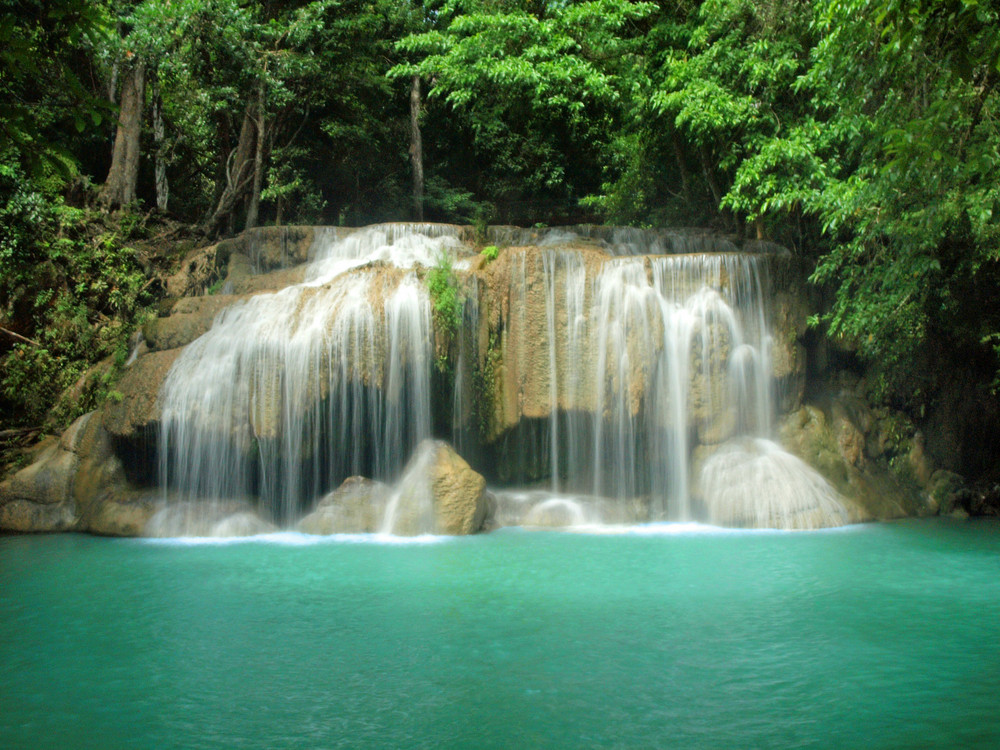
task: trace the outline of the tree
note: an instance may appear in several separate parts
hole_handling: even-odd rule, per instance
[[[630,69],[640,22],[653,11],[653,5],[619,0],[570,3],[466,3],[447,6],[451,14],[439,20],[438,27],[402,38],[397,48],[411,57],[411,62],[395,66],[388,75],[406,80],[417,74],[432,82],[427,99],[444,101],[453,116],[469,129],[482,172],[475,179],[476,192],[500,206],[500,218],[512,219],[525,202],[570,205],[597,186],[601,158],[607,147],[612,124],[621,116],[623,69]]]

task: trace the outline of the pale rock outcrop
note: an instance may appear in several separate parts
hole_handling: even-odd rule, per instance
[[[378,531],[383,518],[391,490],[387,485],[364,477],[354,476],[346,479],[336,490],[322,498],[314,510],[300,521],[298,525],[299,530],[307,534],[324,535],[340,533],[370,533]]]
[[[139,534],[153,511],[155,503],[152,493],[135,490],[129,486],[120,459],[114,454],[110,437],[103,427],[99,412],[91,412],[75,421],[58,441],[54,441],[40,453],[36,461],[0,485],[0,529],[23,532],[42,532],[78,530],[107,535],[132,536]]]
[[[123,397],[116,402],[110,402],[103,408],[103,425],[112,435],[132,439],[139,438],[159,420],[159,405],[157,399],[160,388],[169,371],[183,349],[171,349],[164,351],[152,352],[140,358],[126,370],[116,387]]]
[[[488,506],[485,479],[471,468],[446,442],[434,440],[425,440],[419,444],[389,500],[384,521],[380,530],[398,535],[409,536],[429,533],[436,534],[457,535],[474,534],[482,529]]]
[[[819,407],[807,405],[782,419],[778,429],[782,445],[815,469],[845,498],[860,510],[860,516],[855,520],[881,520],[916,515],[926,515],[934,512],[916,484],[908,483],[906,479],[890,469],[884,460],[866,460],[862,447],[871,444],[861,429],[866,423],[851,416],[849,399],[846,407],[844,402],[834,403],[832,421]]]

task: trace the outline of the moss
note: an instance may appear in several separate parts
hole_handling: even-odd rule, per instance
[[[489,436],[492,420],[493,406],[496,390],[496,385],[500,369],[501,349],[497,331],[491,331],[486,355],[481,365],[473,371],[473,386],[475,395],[474,408],[480,435],[484,440]]]

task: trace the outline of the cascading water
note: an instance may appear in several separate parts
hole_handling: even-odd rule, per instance
[[[732,525],[817,526],[846,521],[836,495],[816,473],[769,441],[772,421],[770,339],[766,317],[768,255],[731,252],[732,245],[703,234],[576,228],[548,231],[503,229],[509,241],[531,239],[534,248],[508,249],[500,270],[462,273],[464,310],[454,345],[451,390],[434,389],[435,343],[430,298],[415,269],[435,265],[444,254],[457,271],[469,265],[460,227],[390,224],[358,230],[317,229],[302,283],[235,302],[218,316],[210,330],[184,350],[169,373],[160,392],[159,481],[169,499],[205,505],[254,500],[281,523],[289,523],[351,474],[395,481],[420,440],[432,436],[437,411],[449,412],[453,444],[479,470],[515,485],[543,479],[549,495],[498,493],[497,524],[512,519],[540,525],[657,520],[701,520]],[[392,531],[395,505],[391,500],[381,530]],[[265,272],[262,252],[252,248],[254,272]]]
[[[209,331],[185,349],[161,388],[160,484],[173,499],[209,501],[257,496],[279,521],[291,521],[304,505],[352,473],[394,479],[414,446],[430,434],[430,371],[433,339],[429,298],[410,267],[433,264],[444,252],[454,255],[460,246],[455,228],[435,225],[379,225],[339,238],[335,232],[319,233],[304,283],[238,302],[221,313]]]
[[[835,492],[813,470],[769,440],[772,428],[770,339],[766,311],[769,255],[726,252],[694,255],[630,256],[627,249],[596,265],[582,250],[547,248],[568,243],[563,233],[552,243],[536,237],[540,251],[523,250],[511,261],[510,302],[502,359],[512,369],[523,416],[540,411],[545,426],[533,430],[519,426],[503,439],[509,479],[518,484],[546,475],[552,493],[632,501],[646,518],[787,527],[833,526],[848,520]],[[652,242],[640,235],[630,238],[631,247]],[[530,394],[545,394],[545,405],[532,404]],[[755,470],[741,474],[730,467],[740,463]],[[748,508],[748,497],[759,497],[760,508]],[[774,476],[786,490],[774,493]]]

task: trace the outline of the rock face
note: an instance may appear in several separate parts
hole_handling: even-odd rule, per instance
[[[884,420],[879,421],[870,409],[853,396],[843,394],[832,401],[829,418],[825,411],[813,405],[808,405],[785,417],[778,428],[783,446],[821,473],[826,480],[858,510],[858,516],[853,520],[880,520],[917,515],[926,515],[936,512],[919,479],[924,475],[930,476],[930,469],[922,462],[919,475],[906,469],[909,463],[918,459],[910,457],[913,449],[908,441],[903,445],[886,441]]]
[[[99,413],[93,412],[78,419],[64,434],[41,452],[36,461],[0,485],[0,529],[20,532],[85,531],[103,535],[132,536],[139,535],[154,510],[154,494],[133,489],[128,485],[121,461],[113,452],[110,437],[103,427]]]
[[[391,491],[386,484],[355,475],[347,479],[333,492],[321,499],[314,510],[300,521],[298,525],[299,530],[307,534],[324,535],[340,533],[372,533],[378,531],[384,515]]]
[[[428,533],[454,535],[474,534],[482,529],[487,510],[486,482],[482,476],[473,470],[446,442],[428,440],[419,444],[389,500],[380,530],[397,535],[410,536]]]
[[[141,438],[145,433],[153,428],[159,418],[159,406],[157,399],[160,388],[170,369],[182,350],[172,349],[167,351],[153,352],[140,358],[127,369],[117,385],[118,390],[123,394],[123,398],[116,403],[108,403],[103,410],[103,426],[113,435],[124,438],[133,439]]]
[[[931,460],[937,444],[848,394],[805,407],[805,319],[812,308],[797,261],[772,246],[744,247],[745,253],[718,252],[708,257],[685,254],[737,250],[730,240],[702,234],[578,227],[572,231],[493,228],[490,240],[504,247],[490,263],[468,246],[447,245],[464,302],[457,336],[431,313],[426,256],[415,270],[391,260],[387,250],[414,253],[415,234],[400,224],[331,244],[355,230],[303,227],[259,229],[191,253],[168,283],[161,317],[147,323],[140,355],[115,386],[125,397],[76,423],[37,453],[35,463],[0,484],[0,528],[18,531],[85,530],[103,534],[141,534],[163,501],[161,491],[134,486],[156,481],[155,438],[162,427],[172,449],[200,443],[170,421],[191,418],[213,450],[196,450],[212,478],[221,466],[245,484],[221,489],[192,481],[196,494],[254,499],[196,522],[198,533],[255,533],[272,528],[253,513],[253,504],[281,509],[287,519],[306,498],[328,492],[330,479],[361,471],[396,476],[419,437],[451,431],[466,457],[517,485],[557,476],[577,497],[497,500],[484,491],[485,481],[444,442],[421,443],[395,489],[354,476],[321,500],[298,527],[309,533],[467,534],[507,522],[543,526],[633,522],[669,516],[664,497],[692,499],[703,508],[739,505],[742,510],[721,522],[766,525],[778,511],[732,495],[732,478],[776,459],[768,447],[732,450],[747,435],[772,435],[773,406],[778,407],[782,444],[817,470],[850,502],[850,520],[926,514],[967,506]],[[324,254],[361,263],[348,272],[273,295],[267,293],[304,280],[306,260]],[[188,524],[204,507],[160,512],[157,523]],[[368,255],[367,237],[380,232],[398,244]],[[468,240],[468,228],[423,228],[428,234]],[[187,412],[168,406],[225,390]],[[796,525],[811,525],[809,508],[795,507]],[[312,477],[312,485],[298,486],[272,477]],[[230,353],[229,369],[216,369],[216,351]],[[180,450],[170,467],[198,464]],[[707,464],[720,482],[699,481]],[[328,435],[331,424],[346,425],[341,438]],[[677,516],[698,517],[686,507]]]

